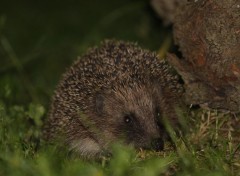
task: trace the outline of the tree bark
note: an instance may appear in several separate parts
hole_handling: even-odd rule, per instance
[[[204,107],[216,109],[226,110],[234,112],[240,112],[240,0],[192,0],[187,2],[181,0],[181,4],[176,5],[174,11],[170,14],[174,16],[171,21],[173,24],[173,29],[174,41],[179,47],[182,54],[182,59],[173,54],[169,54],[167,58],[184,80],[185,92],[185,99],[188,104],[198,104]],[[156,1],[160,3],[151,3],[155,6],[158,6],[158,9],[161,9],[160,4],[165,0],[151,0]],[[173,2],[178,0],[168,0]]]

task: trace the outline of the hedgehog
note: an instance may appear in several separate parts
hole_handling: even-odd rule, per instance
[[[162,121],[167,119],[173,126],[177,124],[178,119],[177,108],[182,106],[181,98],[183,91],[182,85],[179,82],[179,78],[165,60],[160,60],[155,53],[140,47],[135,43],[112,40],[106,40],[98,47],[92,48],[84,55],[74,62],[72,66],[65,73],[56,89],[52,102],[49,114],[43,132],[45,140],[52,142],[57,142],[67,147],[72,152],[81,157],[90,159],[95,158],[100,158],[105,153],[111,153],[110,148],[113,143],[118,142],[135,147],[137,149],[148,149],[158,151],[164,150],[164,141],[168,136]]]

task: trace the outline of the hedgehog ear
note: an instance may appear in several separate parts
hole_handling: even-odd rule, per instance
[[[97,94],[96,97],[96,110],[98,114],[101,114],[103,112],[104,106],[104,99],[103,95],[99,94]]]

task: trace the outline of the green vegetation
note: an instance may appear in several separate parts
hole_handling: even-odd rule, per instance
[[[151,10],[146,0],[118,0],[114,1],[106,0],[99,1],[95,0],[83,1],[39,1],[23,2],[11,1],[1,2],[0,11],[0,142],[0,176],[11,175],[42,175],[46,176],[59,175],[75,175],[94,176],[112,175],[116,176],[129,175],[145,175],[149,176],[160,175],[209,175],[213,176],[230,175],[235,176],[240,174],[239,129],[240,125],[236,125],[240,120],[232,115],[213,112],[206,112],[202,110],[192,110],[189,114],[189,122],[184,122],[192,127],[182,137],[174,139],[176,150],[169,145],[164,152],[136,151],[134,149],[117,145],[113,147],[113,159],[100,162],[89,162],[70,157],[67,151],[57,149],[53,146],[49,146],[40,140],[42,122],[47,116],[51,96],[60,76],[76,57],[86,51],[89,46],[94,46],[107,37],[138,42],[141,46],[158,51],[164,56],[162,47],[166,51],[170,38],[171,30],[163,26]]]

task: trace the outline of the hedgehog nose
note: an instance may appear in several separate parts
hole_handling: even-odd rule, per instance
[[[151,143],[152,147],[155,151],[162,151],[164,148],[164,141],[160,138],[156,138],[154,139],[153,139]]]

